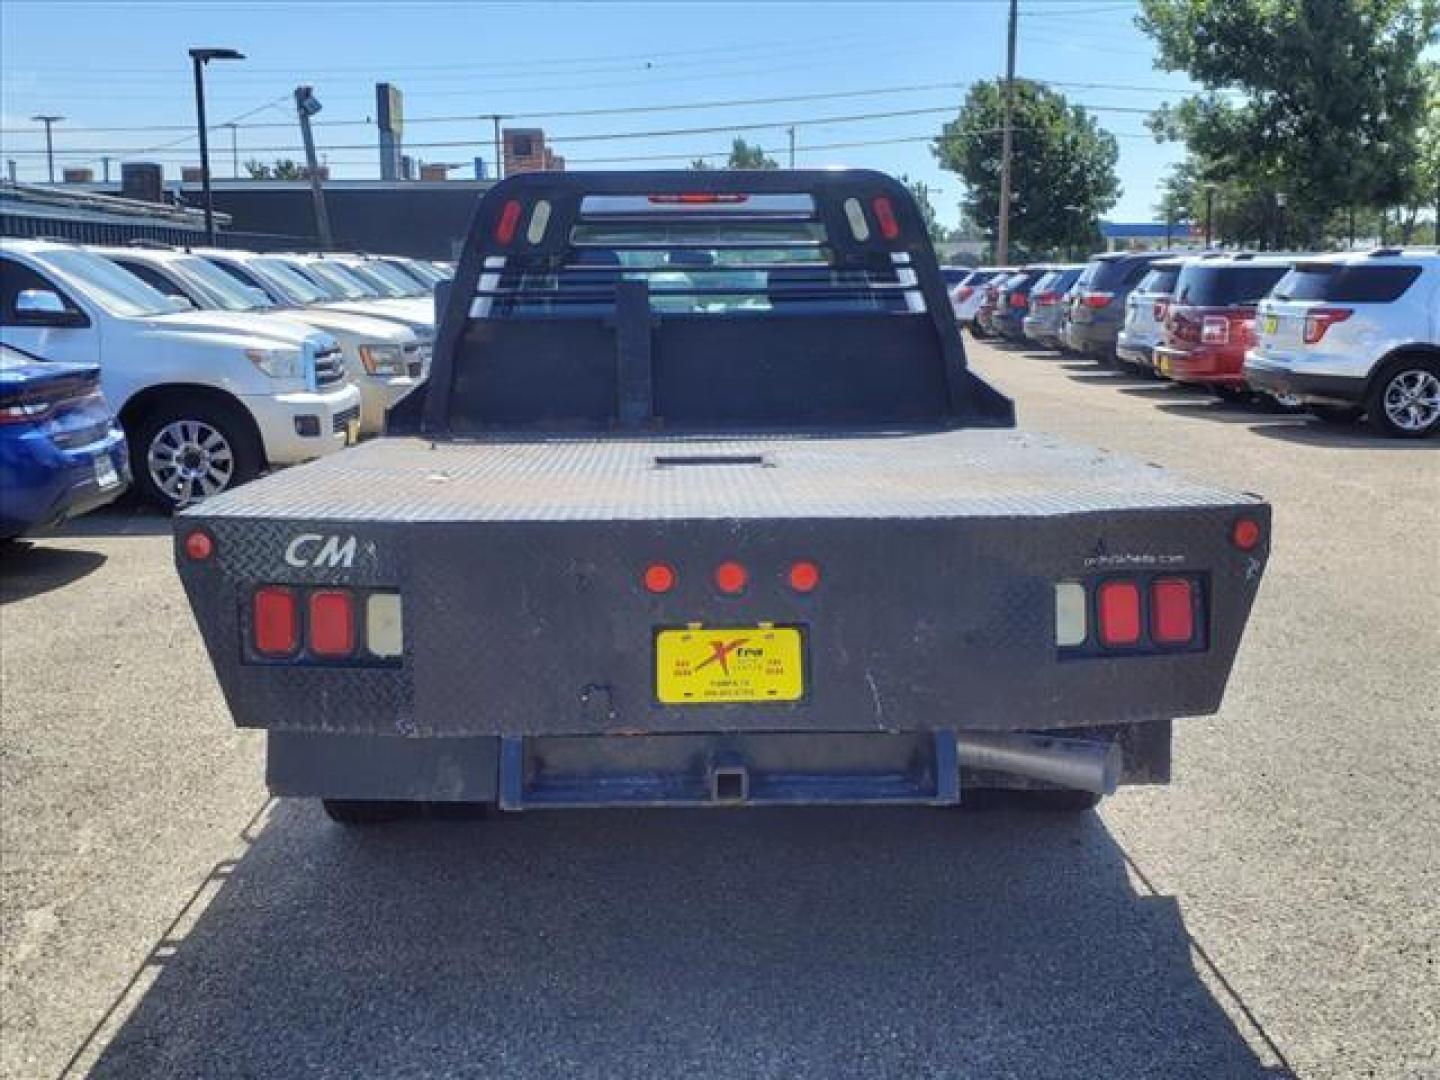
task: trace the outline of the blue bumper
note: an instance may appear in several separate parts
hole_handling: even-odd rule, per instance
[[[126,439],[119,427],[110,427],[104,435],[78,446],[65,445],[43,426],[27,426],[0,431],[0,539],[10,539],[88,512],[112,501],[127,489],[131,477]]]

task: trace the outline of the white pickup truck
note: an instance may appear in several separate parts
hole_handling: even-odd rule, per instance
[[[261,320],[241,313],[189,310],[101,256],[74,245],[48,241],[0,240],[0,341],[48,359],[100,362],[103,393],[117,410],[130,445],[136,488],[149,500],[166,507],[186,506],[252,478],[268,466],[298,463],[338,450],[359,436],[360,394],[346,377],[336,339],[309,326],[278,318]]]
[[[171,248],[93,248],[169,297],[181,299],[199,309],[244,313],[261,320],[280,318],[300,322],[332,335],[340,344],[345,367],[361,395],[361,434],[377,434],[383,430],[386,410],[423,381],[431,347],[420,342],[413,330],[396,322],[322,307],[282,309],[261,287],[243,284],[216,264],[199,255]]]

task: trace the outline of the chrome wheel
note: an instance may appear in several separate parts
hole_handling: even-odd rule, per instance
[[[1381,402],[1388,419],[1398,430],[1414,433],[1426,431],[1440,421],[1440,375],[1424,369],[1413,369],[1399,372],[1388,381]]]
[[[234,453],[229,441],[220,430],[202,420],[174,420],[157,431],[148,450],[148,468],[152,482],[179,508],[222,492],[231,483],[235,470]]]

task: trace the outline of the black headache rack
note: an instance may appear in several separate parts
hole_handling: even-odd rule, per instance
[[[913,198],[904,186],[877,171],[796,171],[533,172],[499,182],[480,201],[442,311],[429,384],[390,412],[391,432],[463,437],[495,431],[650,432],[1005,427],[1015,423],[1012,403],[969,371],[938,266]]]

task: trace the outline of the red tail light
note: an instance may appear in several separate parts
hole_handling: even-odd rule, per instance
[[[729,595],[735,595],[741,593],[745,588],[748,582],[748,573],[744,566],[736,562],[730,561],[721,564],[715,569],[714,578],[716,586],[720,591]]]
[[[962,302],[967,301],[974,293],[974,288],[970,286],[960,286],[957,292],[957,299]]]
[[[1138,586],[1132,581],[1109,581],[1101,584],[1098,595],[1099,632],[1101,644],[1111,647],[1132,645],[1138,643],[1141,631],[1140,594]]]
[[[1255,520],[1248,518],[1242,518],[1236,521],[1232,529],[1231,538],[1236,547],[1244,551],[1251,551],[1259,544],[1262,537],[1262,531],[1260,525]]]
[[[330,589],[313,591],[309,597],[309,649],[316,656],[333,659],[347,657],[354,652],[356,639],[353,595],[347,590]]]
[[[1009,297],[1009,306],[1013,309],[1023,309],[1027,307],[1028,303],[1028,299],[1026,295],[1022,293],[1011,293]]]
[[[872,207],[882,235],[886,240],[892,240],[898,237],[900,231],[898,221],[895,216],[893,207],[888,197],[882,195],[874,198],[872,202]]]
[[[1087,292],[1081,295],[1081,301],[1085,307],[1096,309],[1102,309],[1108,306],[1111,302],[1113,298],[1113,294],[1108,292]]]
[[[512,199],[505,204],[495,227],[495,240],[502,245],[508,245],[513,240],[518,224],[522,208],[520,202]]]
[[[818,565],[813,562],[802,560],[793,564],[789,570],[788,579],[790,587],[798,593],[809,593],[819,586],[820,572]]]
[[[747,202],[748,194],[696,192],[698,193],[651,194],[647,200],[653,204],[672,204],[693,205],[716,204],[737,204]]]
[[[1190,581],[1182,578],[1161,578],[1154,581],[1151,586],[1151,636],[1154,643],[1171,645],[1188,643],[1193,639],[1195,630],[1194,591]]]
[[[644,585],[647,591],[656,594],[663,594],[672,590],[677,582],[676,574],[672,567],[663,563],[655,563],[647,567],[644,574]]]
[[[1052,291],[1043,291],[1035,295],[1033,299],[1034,304],[1038,306],[1051,306],[1059,302],[1059,293]]]
[[[297,651],[299,643],[299,622],[296,595],[293,589],[279,586],[268,586],[258,590],[253,597],[253,643],[257,652],[266,657],[281,657],[293,655]]]
[[[196,529],[187,534],[184,541],[184,546],[187,556],[193,560],[200,561],[209,559],[214,553],[215,545],[212,536],[206,531],[202,529]]]
[[[1303,339],[1306,344],[1315,344],[1321,341],[1328,330],[1334,324],[1348,320],[1353,313],[1352,309],[1334,308],[1318,308],[1310,311],[1305,318],[1303,332]]]
[[[1169,303],[1166,299],[1155,300],[1152,309],[1152,317],[1158,323],[1163,323],[1167,314]]]

